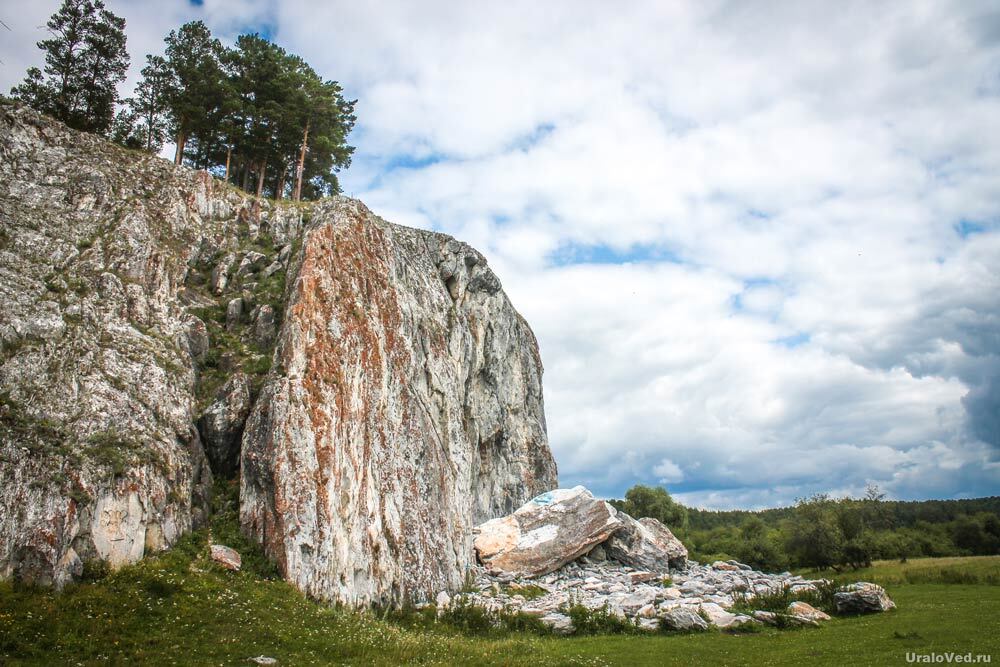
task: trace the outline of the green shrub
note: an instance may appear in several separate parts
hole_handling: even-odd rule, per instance
[[[575,601],[563,606],[560,611],[570,617],[574,626],[573,635],[621,634],[636,634],[641,632],[638,626],[635,622],[612,613],[607,605],[597,609],[591,609]]]

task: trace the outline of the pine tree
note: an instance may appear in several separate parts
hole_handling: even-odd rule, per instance
[[[166,39],[166,66],[171,78],[171,84],[166,96],[171,128],[176,140],[175,163],[182,164],[188,139],[195,138],[204,141],[210,133],[217,131],[218,110],[224,106],[227,93],[220,61],[224,50],[221,43],[214,37],[202,21],[194,21],[183,25],[179,30],[170,32]]]
[[[28,70],[25,81],[11,91],[13,97],[78,129],[107,135],[114,120],[114,109],[118,100],[117,85],[125,78],[129,61],[126,49],[125,21],[106,9],[101,0],[64,0],[62,7],[48,20],[47,27],[52,37],[37,44],[45,53],[44,73],[36,67]]]
[[[138,138],[138,145],[147,152],[158,153],[167,137],[169,127],[167,113],[169,94],[173,87],[173,78],[164,58],[160,56],[147,55],[147,64],[141,72],[142,78],[136,87],[134,95],[129,101],[128,106],[134,117],[136,125],[131,132]]]

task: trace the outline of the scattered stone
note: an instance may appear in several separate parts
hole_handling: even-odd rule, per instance
[[[283,269],[283,264],[279,261],[275,261],[270,264],[264,268],[260,275],[261,279],[266,279]]]
[[[624,524],[607,542],[604,546],[608,556],[627,565],[644,570],[667,572],[670,568],[683,569],[686,565],[688,552],[681,542],[676,538],[668,528],[655,519],[647,518],[636,520],[624,513],[618,512],[618,519]]]
[[[223,259],[218,262],[212,270],[210,278],[210,289],[217,296],[222,294],[225,290],[229,280],[229,275],[235,262],[235,255],[231,254],[227,254]]]
[[[236,272],[237,276],[245,276],[259,271],[263,266],[267,258],[264,254],[254,251],[248,251],[242,260]]]
[[[656,573],[644,571],[635,572],[629,573],[631,583],[636,584],[652,581],[660,577],[660,575]]]
[[[219,544],[213,544],[210,548],[211,558],[227,569],[233,571],[238,571],[241,567],[241,557],[239,553],[229,547]]]
[[[554,571],[592,549],[621,527],[622,523],[615,515],[616,511],[604,501],[597,499],[584,487],[578,486],[572,489],[558,489],[537,496],[510,515],[486,522],[475,529],[474,547],[480,561],[491,570],[530,576],[540,576]]]
[[[574,627],[572,621],[569,616],[561,613],[552,612],[540,617],[541,622],[558,634],[569,634],[574,631]]]
[[[741,569],[739,567],[730,563],[722,561],[716,561],[712,563],[712,568],[717,570],[724,571],[737,571]]]
[[[779,615],[774,612],[759,610],[757,610],[752,613],[753,618],[765,624],[773,626],[777,626],[779,622]]]
[[[437,594],[435,600],[436,606],[438,610],[446,610],[450,605],[452,600],[450,595],[446,591],[442,591]]]
[[[825,621],[830,620],[830,616],[824,612],[815,608],[807,603],[800,601],[795,601],[790,603],[787,609],[787,614],[797,617],[803,618],[812,621]]]
[[[737,616],[727,611],[717,604],[710,602],[706,602],[699,606],[700,610],[707,616],[710,623],[720,628],[728,628],[736,622]]]
[[[232,331],[234,329],[241,323],[243,311],[243,302],[242,298],[234,298],[228,302],[226,312],[226,321],[225,326],[228,331]]]
[[[693,609],[686,607],[676,607],[665,612],[660,618],[661,623],[668,629],[682,631],[702,631],[708,629],[708,623]]]
[[[247,659],[251,662],[264,666],[270,665],[274,665],[278,663],[277,659],[262,655],[254,657]]]
[[[894,609],[896,605],[889,597],[883,588],[875,584],[867,582],[858,582],[845,587],[845,590],[835,593],[834,598],[838,613],[847,614],[874,613],[882,612]]]

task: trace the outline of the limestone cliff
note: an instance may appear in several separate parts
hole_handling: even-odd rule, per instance
[[[300,589],[318,597],[346,602],[392,601],[458,587],[471,558],[472,526],[480,520],[503,514],[556,483],[554,465],[546,443],[541,387],[541,366],[533,334],[508,301],[481,254],[447,236],[391,225],[373,216],[357,201],[338,200],[319,205],[304,239],[272,373],[250,417],[243,440],[242,520]]]
[[[236,475],[242,454],[243,521],[293,582],[317,597],[349,601],[390,600],[458,584],[471,557],[471,525],[507,512],[543,488],[555,486],[555,468],[545,440],[540,367],[534,340],[478,252],[445,236],[391,225],[374,217],[361,203],[339,197],[309,206],[255,200],[200,173],[75,132],[23,108],[0,105],[0,576],[62,585],[90,558],[121,564],[166,547],[205,518],[213,473]]]

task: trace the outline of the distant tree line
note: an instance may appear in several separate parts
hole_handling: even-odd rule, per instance
[[[355,124],[354,101],[347,101],[338,82],[323,79],[302,59],[257,34],[240,34],[233,48],[226,48],[200,20],[188,23],[166,35],[163,55],[148,55],[132,97],[120,101],[117,90],[129,69],[124,20],[106,9],[101,0],[66,0],[46,25],[51,37],[37,44],[45,54],[44,69],[30,68],[23,83],[11,90],[12,97],[75,128],[105,136],[131,148],[158,154],[169,139],[175,143],[175,162],[206,170],[247,192],[279,198],[310,199],[340,192],[336,172],[349,166],[353,150],[346,138]]]
[[[835,499],[823,494],[800,500],[792,507],[755,511],[711,511],[684,507],[672,499],[665,488],[638,485],[628,491],[624,500],[611,500],[611,504],[635,517],[651,516],[662,521],[682,539],[696,560],[705,561],[733,558],[763,570],[778,571],[799,567],[833,568],[837,569],[865,567],[880,559],[1000,554],[1000,497],[960,500],[888,501],[876,487],[870,486],[864,498]]]

